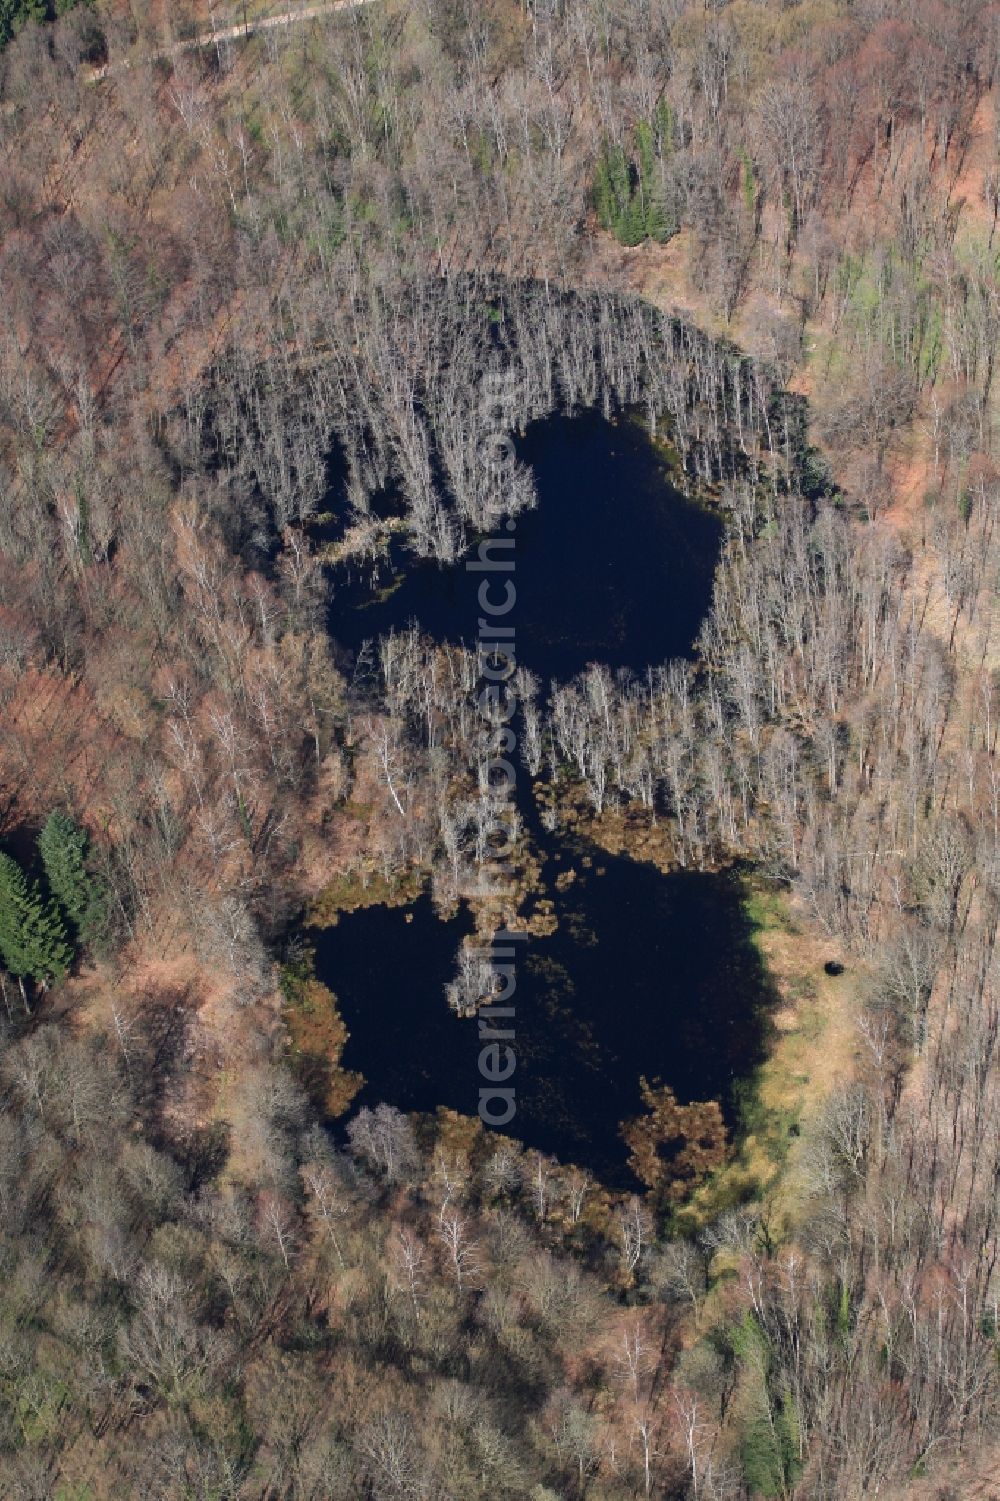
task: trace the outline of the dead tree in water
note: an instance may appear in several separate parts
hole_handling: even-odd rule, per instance
[[[636,298],[552,291],[537,283],[468,277],[446,281],[418,277],[389,289],[356,288],[356,299],[317,312],[312,338],[327,351],[321,360],[273,360],[256,368],[236,354],[215,371],[210,400],[200,386],[187,394],[188,434],[199,433],[229,489],[232,512],[245,515],[245,530],[259,527],[261,499],[274,532],[309,521],[324,497],[326,456],[335,445],[344,460],[346,504],[342,522],[368,514],[374,495],[392,485],[403,499],[410,543],[418,554],[449,562],[463,549],[468,532],[488,530],[535,503],[532,476],[509,455],[509,439],[536,420],[557,411],[645,409],[654,429],[663,424],[691,476],[703,482],[735,481],[739,475],[783,486],[793,483],[803,444],[802,403],[778,390],[766,369]]]

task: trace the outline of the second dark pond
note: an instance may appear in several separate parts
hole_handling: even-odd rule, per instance
[[[556,416],[531,426],[517,447],[519,458],[535,470],[538,507],[516,518],[516,626],[519,660],[539,676],[546,688],[551,677],[564,681],[593,662],[639,670],[688,653],[709,605],[722,531],[718,515],[686,498],[672,483],[664,456],[639,423],[625,418],[612,422],[590,412],[581,416]],[[370,564],[336,569],[332,579],[329,631],[341,647],[356,653],[364,641],[417,622],[434,639],[473,642],[477,632],[479,575],[467,573],[463,560],[448,567],[414,559],[397,536],[374,582]]]

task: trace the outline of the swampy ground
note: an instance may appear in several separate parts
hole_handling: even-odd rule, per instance
[[[765,1060],[776,995],[758,944],[740,872],[663,872],[626,854],[611,855],[580,837],[542,828],[525,771],[519,793],[540,863],[539,892],[554,903],[555,931],[522,944],[516,970],[516,1117],[507,1129],[527,1144],[588,1168],[608,1183],[631,1183],[619,1124],[641,1110],[640,1077],[668,1083],[681,1101],[718,1099],[732,1129],[738,1126],[748,1081]],[[589,415],[553,417],[530,428],[519,444],[519,457],[534,470],[539,504],[516,519],[517,655],[548,686],[596,662],[637,672],[689,653],[709,604],[722,531],[719,515],[678,491],[667,453],[636,421]],[[459,945],[475,926],[467,907],[442,920],[426,892],[407,905],[366,904],[309,933],[319,978],[334,992],[349,1035],[341,1064],[365,1079],[357,1104],[388,1102],[404,1111],[433,1112],[438,1106],[475,1116],[481,1087],[477,1022],[457,1016],[444,999]],[[448,567],[412,559],[397,532],[379,565],[338,564],[331,578],[330,630],[346,660],[364,661],[365,642],[415,623],[434,639],[472,642],[477,632],[476,576],[461,561]]]

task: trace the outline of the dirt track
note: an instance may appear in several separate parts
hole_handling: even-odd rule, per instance
[[[373,3],[373,0],[325,0],[325,2],[306,6],[300,9],[284,11],[275,15],[215,28],[188,39],[145,55],[142,60],[149,61],[176,56],[205,47],[241,39],[262,31],[290,25],[301,21],[321,18],[325,15]],[[89,81],[98,83],[116,70],[132,67],[132,59],[123,59],[94,70]]]

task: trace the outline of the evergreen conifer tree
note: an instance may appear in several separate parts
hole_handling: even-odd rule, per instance
[[[103,923],[105,903],[100,887],[88,870],[86,860],[88,844],[87,834],[68,815],[54,810],[48,818],[39,838],[38,845],[50,891],[71,927],[84,942],[93,937]]]
[[[668,201],[668,191],[661,167],[672,151],[673,119],[668,109],[658,113],[654,123],[641,121],[636,125],[634,160],[623,145],[603,144],[595,170],[593,200],[599,223],[612,231],[622,244],[635,246],[650,238],[663,243],[677,231],[676,220]]]
[[[8,855],[0,854],[0,955],[7,970],[19,978],[29,977],[42,983],[61,977],[66,971],[72,958],[72,953],[61,917],[54,903],[45,899],[37,883],[30,883],[16,861]]]

